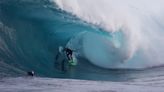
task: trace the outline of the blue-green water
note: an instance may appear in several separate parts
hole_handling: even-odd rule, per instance
[[[9,76],[25,76],[27,71],[35,70],[37,76],[51,77],[68,78],[84,79],[95,80],[105,80],[120,81],[124,81],[132,79],[152,76],[163,75],[162,70],[163,68],[148,69],[144,70],[143,69],[139,70],[129,69],[107,69],[96,66],[89,61],[81,50],[78,50],[80,54],[78,58],[78,66],[74,67],[66,72],[63,72],[56,68],[61,66],[59,65],[55,65],[56,63],[55,57],[58,52],[58,47],[67,45],[70,41],[70,40],[74,38],[78,38],[82,33],[86,33],[87,37],[98,37],[97,34],[103,35],[103,36],[108,38],[110,41],[113,40],[112,35],[115,35],[118,43],[123,42],[121,31],[115,34],[106,32],[106,31],[98,26],[86,23],[86,22],[81,20],[73,15],[62,10],[54,3],[48,0],[2,0],[0,3],[0,77]],[[112,56],[118,58],[116,59],[111,57],[111,60],[120,60],[119,56]],[[72,47],[78,46],[75,48],[81,48],[81,44],[77,44]],[[101,51],[97,50],[96,53],[101,55]],[[158,70],[158,73],[153,72]],[[102,42],[98,42],[99,45]],[[81,37],[80,39],[84,40]],[[95,50],[97,49],[95,46]],[[100,38],[103,39],[105,38]],[[100,40],[95,40],[98,41]]]

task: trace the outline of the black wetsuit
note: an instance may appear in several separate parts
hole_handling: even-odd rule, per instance
[[[68,60],[71,60],[72,59],[72,55],[73,51],[71,49],[67,48],[64,49],[64,50],[66,53]]]

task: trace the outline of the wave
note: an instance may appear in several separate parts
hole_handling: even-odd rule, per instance
[[[112,76],[109,78],[118,79],[122,79],[119,77],[115,78],[116,73],[112,70],[107,69],[119,69],[120,71],[126,69],[139,69],[163,65],[164,63],[162,58],[164,54],[163,43],[163,32],[164,26],[162,13],[164,8],[161,5],[163,1],[159,0],[154,1],[152,0],[149,6],[145,7],[147,6],[146,0],[142,1],[134,1],[127,0],[123,1],[103,0],[99,1],[73,0],[66,1],[62,0],[36,0],[38,1],[30,0],[2,0],[0,3],[0,68],[0,77],[9,75],[13,76],[18,74],[23,75],[28,71],[33,70],[40,76],[53,77],[64,77],[79,78],[84,77],[88,79],[96,79],[101,77],[94,77],[96,76],[100,76],[103,78],[110,79],[105,75]],[[56,65],[55,57],[58,52],[58,46],[66,46],[74,49],[79,62],[77,66],[71,73],[61,74],[56,68],[61,66]],[[90,4],[94,5],[91,8]]]
[[[88,32],[81,36],[74,39],[76,43],[79,38],[83,40],[80,45],[75,44],[74,47],[78,47],[82,44],[80,53],[83,53],[83,56],[89,60],[89,61],[98,66],[106,68],[130,68],[130,69],[154,67],[155,66],[160,66],[164,64],[163,59],[164,53],[164,45],[163,43],[164,39],[163,34],[164,36],[164,8],[162,5],[164,1],[160,0],[150,0],[152,1],[144,0],[100,0],[102,1],[96,0],[71,0],[67,1],[63,0],[54,0],[55,4],[61,9],[65,11],[90,24],[96,26],[104,30],[99,30],[99,32],[93,31],[95,32]]]
[[[67,74],[63,75],[56,68],[61,66],[56,64],[55,58],[58,52],[58,47],[61,46],[65,46],[71,38],[75,37],[82,32],[85,32],[86,30],[93,31],[96,29],[92,27],[89,24],[85,23],[74,16],[60,9],[50,1],[48,0],[39,0],[35,1],[31,0],[6,0],[4,1],[0,1],[0,7],[1,5],[0,12],[0,64],[1,62],[0,69],[1,69],[0,73],[0,77],[3,76],[10,76],[25,75],[27,71],[35,70],[33,71],[35,71],[37,75],[41,76],[52,77],[69,77],[71,76]],[[75,74],[84,73],[88,72],[91,68],[85,69],[84,65],[90,66],[89,64],[85,64],[84,61],[81,65],[80,61],[77,69],[75,69]],[[76,70],[81,70],[79,71]]]

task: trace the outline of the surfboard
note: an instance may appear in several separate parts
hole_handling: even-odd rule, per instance
[[[73,59],[68,61],[70,66],[76,66],[77,64],[77,60],[73,54],[72,58],[73,56]]]

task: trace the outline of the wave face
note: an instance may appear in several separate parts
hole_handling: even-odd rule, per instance
[[[163,38],[164,32],[164,18],[163,14],[164,8],[162,5],[164,1],[160,0],[150,0],[152,1],[144,0],[123,0],[125,1],[117,0],[70,0],[23,0],[1,0],[0,3],[0,76],[6,76],[10,75],[12,76],[20,74],[21,75],[26,73],[26,71],[34,70],[39,76],[56,77],[63,77],[80,78],[82,77],[88,79],[104,78],[109,79],[109,77],[114,80],[120,79],[121,76],[114,76],[117,75],[125,75],[125,71],[121,73],[117,71],[103,69],[105,68],[110,69],[139,69],[152,67],[156,66],[160,66],[164,64],[163,58],[164,54],[164,36]],[[58,52],[58,46],[67,46],[74,49],[79,62],[76,68],[68,73],[64,74],[60,73],[56,68],[61,66],[56,65],[55,57]],[[128,74],[125,76],[128,77]]]
[[[123,68],[138,69],[151,67],[163,65],[164,63],[163,59],[164,55],[164,36],[163,38],[164,32],[164,6],[162,5],[164,2],[163,0],[88,0],[66,0],[68,1],[62,0],[54,0],[58,7],[63,10],[70,13],[75,16],[84,21],[94,26],[98,26],[101,30],[97,30],[100,32],[88,32],[80,36],[83,40],[81,44],[82,44],[81,52],[85,58],[86,58],[95,65],[106,68]],[[74,39],[75,43],[80,38],[78,37]],[[74,47],[78,46],[76,43]]]
[[[53,76],[55,75],[54,66],[54,58],[58,50],[58,46],[60,45],[64,45],[69,38],[77,32],[71,31],[71,30],[74,30],[78,24],[72,22],[71,18],[74,18],[63,12],[58,9],[48,1],[46,0],[39,0],[35,1],[31,0],[3,0],[1,1],[0,2],[0,60],[1,64],[0,66],[1,70],[1,74],[5,76],[9,74],[15,75],[19,74],[23,74],[27,71],[33,70],[37,72],[40,76]],[[70,26],[76,26],[72,29],[70,27]],[[66,36],[61,36],[64,35]]]

